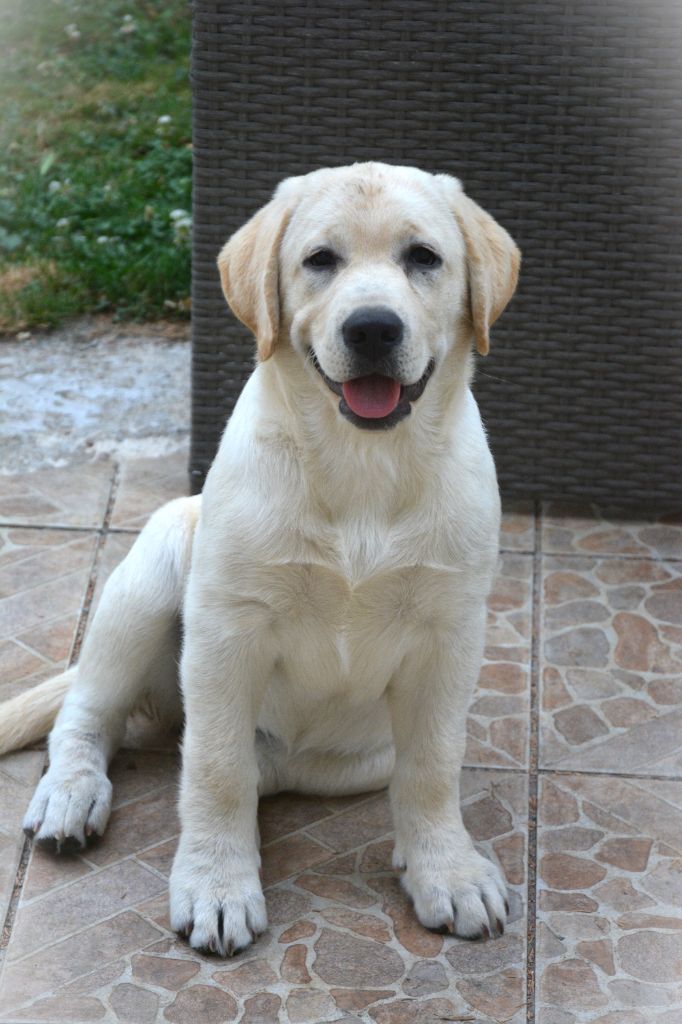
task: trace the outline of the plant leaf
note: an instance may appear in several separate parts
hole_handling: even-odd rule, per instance
[[[45,175],[53,165],[56,159],[56,155],[53,151],[49,151],[42,160],[40,166],[39,172],[41,176]]]

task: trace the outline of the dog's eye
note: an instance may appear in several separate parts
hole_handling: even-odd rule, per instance
[[[431,249],[423,245],[414,245],[409,248],[406,255],[406,259],[408,266],[423,269],[434,268],[442,264],[442,259]]]
[[[326,270],[335,268],[339,261],[337,255],[329,249],[323,248],[314,252],[303,261],[305,267],[315,270]]]

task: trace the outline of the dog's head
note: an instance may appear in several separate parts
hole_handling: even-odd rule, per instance
[[[520,254],[509,234],[463,192],[458,179],[409,168],[372,163],[318,171],[283,181],[272,200],[225,244],[218,261],[225,295],[234,313],[256,334],[260,360],[268,359],[279,346],[290,346],[300,355],[321,388],[353,425],[367,429],[391,428],[405,418],[454,349],[470,346],[472,335],[480,354],[487,354],[489,329],[508,303],[516,286]]]

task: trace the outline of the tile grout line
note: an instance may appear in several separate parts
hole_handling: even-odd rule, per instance
[[[561,776],[578,776],[582,778],[611,778],[634,782],[641,781],[682,782],[682,774],[665,775],[630,772],[622,772],[599,769],[559,768],[549,767],[538,767],[538,776],[550,775]]]
[[[658,553],[653,551],[640,553],[585,551],[557,551],[544,551],[548,557],[580,560],[589,559],[612,560],[647,561],[678,564],[682,563],[682,556]],[[142,526],[77,526],[65,524],[41,524],[6,521],[0,523],[0,529],[18,529],[30,531],[58,531],[66,533],[92,533],[129,534],[136,535],[141,532]],[[501,554],[516,555],[534,555],[534,551],[525,547],[518,548],[505,546],[501,543],[499,550]]]
[[[651,553],[632,554],[632,553],[589,551],[580,552],[572,551],[568,552],[558,551],[543,551],[542,553],[550,558],[578,560],[590,559],[632,561],[650,561],[656,563],[672,563],[677,564],[682,562],[682,558],[680,556]]]
[[[0,939],[0,975],[5,964],[7,951],[11,937],[19,898],[24,883],[31,847],[29,839],[25,837],[23,843],[12,892]]]
[[[118,463],[114,463],[108,497],[101,524],[97,529],[97,539],[90,568],[86,591],[80,610],[78,623],[67,664],[67,668],[72,666],[78,657],[89,615],[100,557],[114,505],[120,472]],[[4,965],[7,949],[10,942],[18,905],[22,892],[32,845],[30,840],[27,836],[24,840],[14,884],[0,939],[0,968]],[[43,774],[47,763],[45,758],[43,766]]]
[[[79,655],[89,618],[91,606],[96,584],[99,565],[110,521],[113,511],[119,479],[119,464],[115,462],[107,502],[105,508],[101,525],[97,531],[97,538],[87,586],[80,612],[78,623],[68,662],[69,668],[75,663]]]
[[[59,664],[52,661],[46,656],[35,650],[18,636],[12,636],[11,639],[13,643],[27,652],[43,661],[46,668],[52,668],[57,674],[60,670]]]
[[[142,527],[114,527],[106,525],[94,526],[78,526],[63,524],[42,524],[14,522],[0,522],[0,529],[19,529],[29,531],[56,531],[65,533],[84,534],[98,533],[131,534],[140,534]]]
[[[527,911],[527,961],[526,965],[527,995],[526,1018],[527,1024],[535,1024],[536,959],[536,908],[538,783],[539,693],[539,654],[540,600],[542,565],[541,542],[541,504],[537,501],[535,509],[533,566],[530,684],[528,790]]]

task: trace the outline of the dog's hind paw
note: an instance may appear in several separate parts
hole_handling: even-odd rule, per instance
[[[103,834],[111,810],[112,786],[105,773],[92,769],[85,769],[65,774],[52,766],[40,781],[24,818],[23,825],[24,832],[37,843],[57,853],[67,853],[84,847],[91,836]]]

